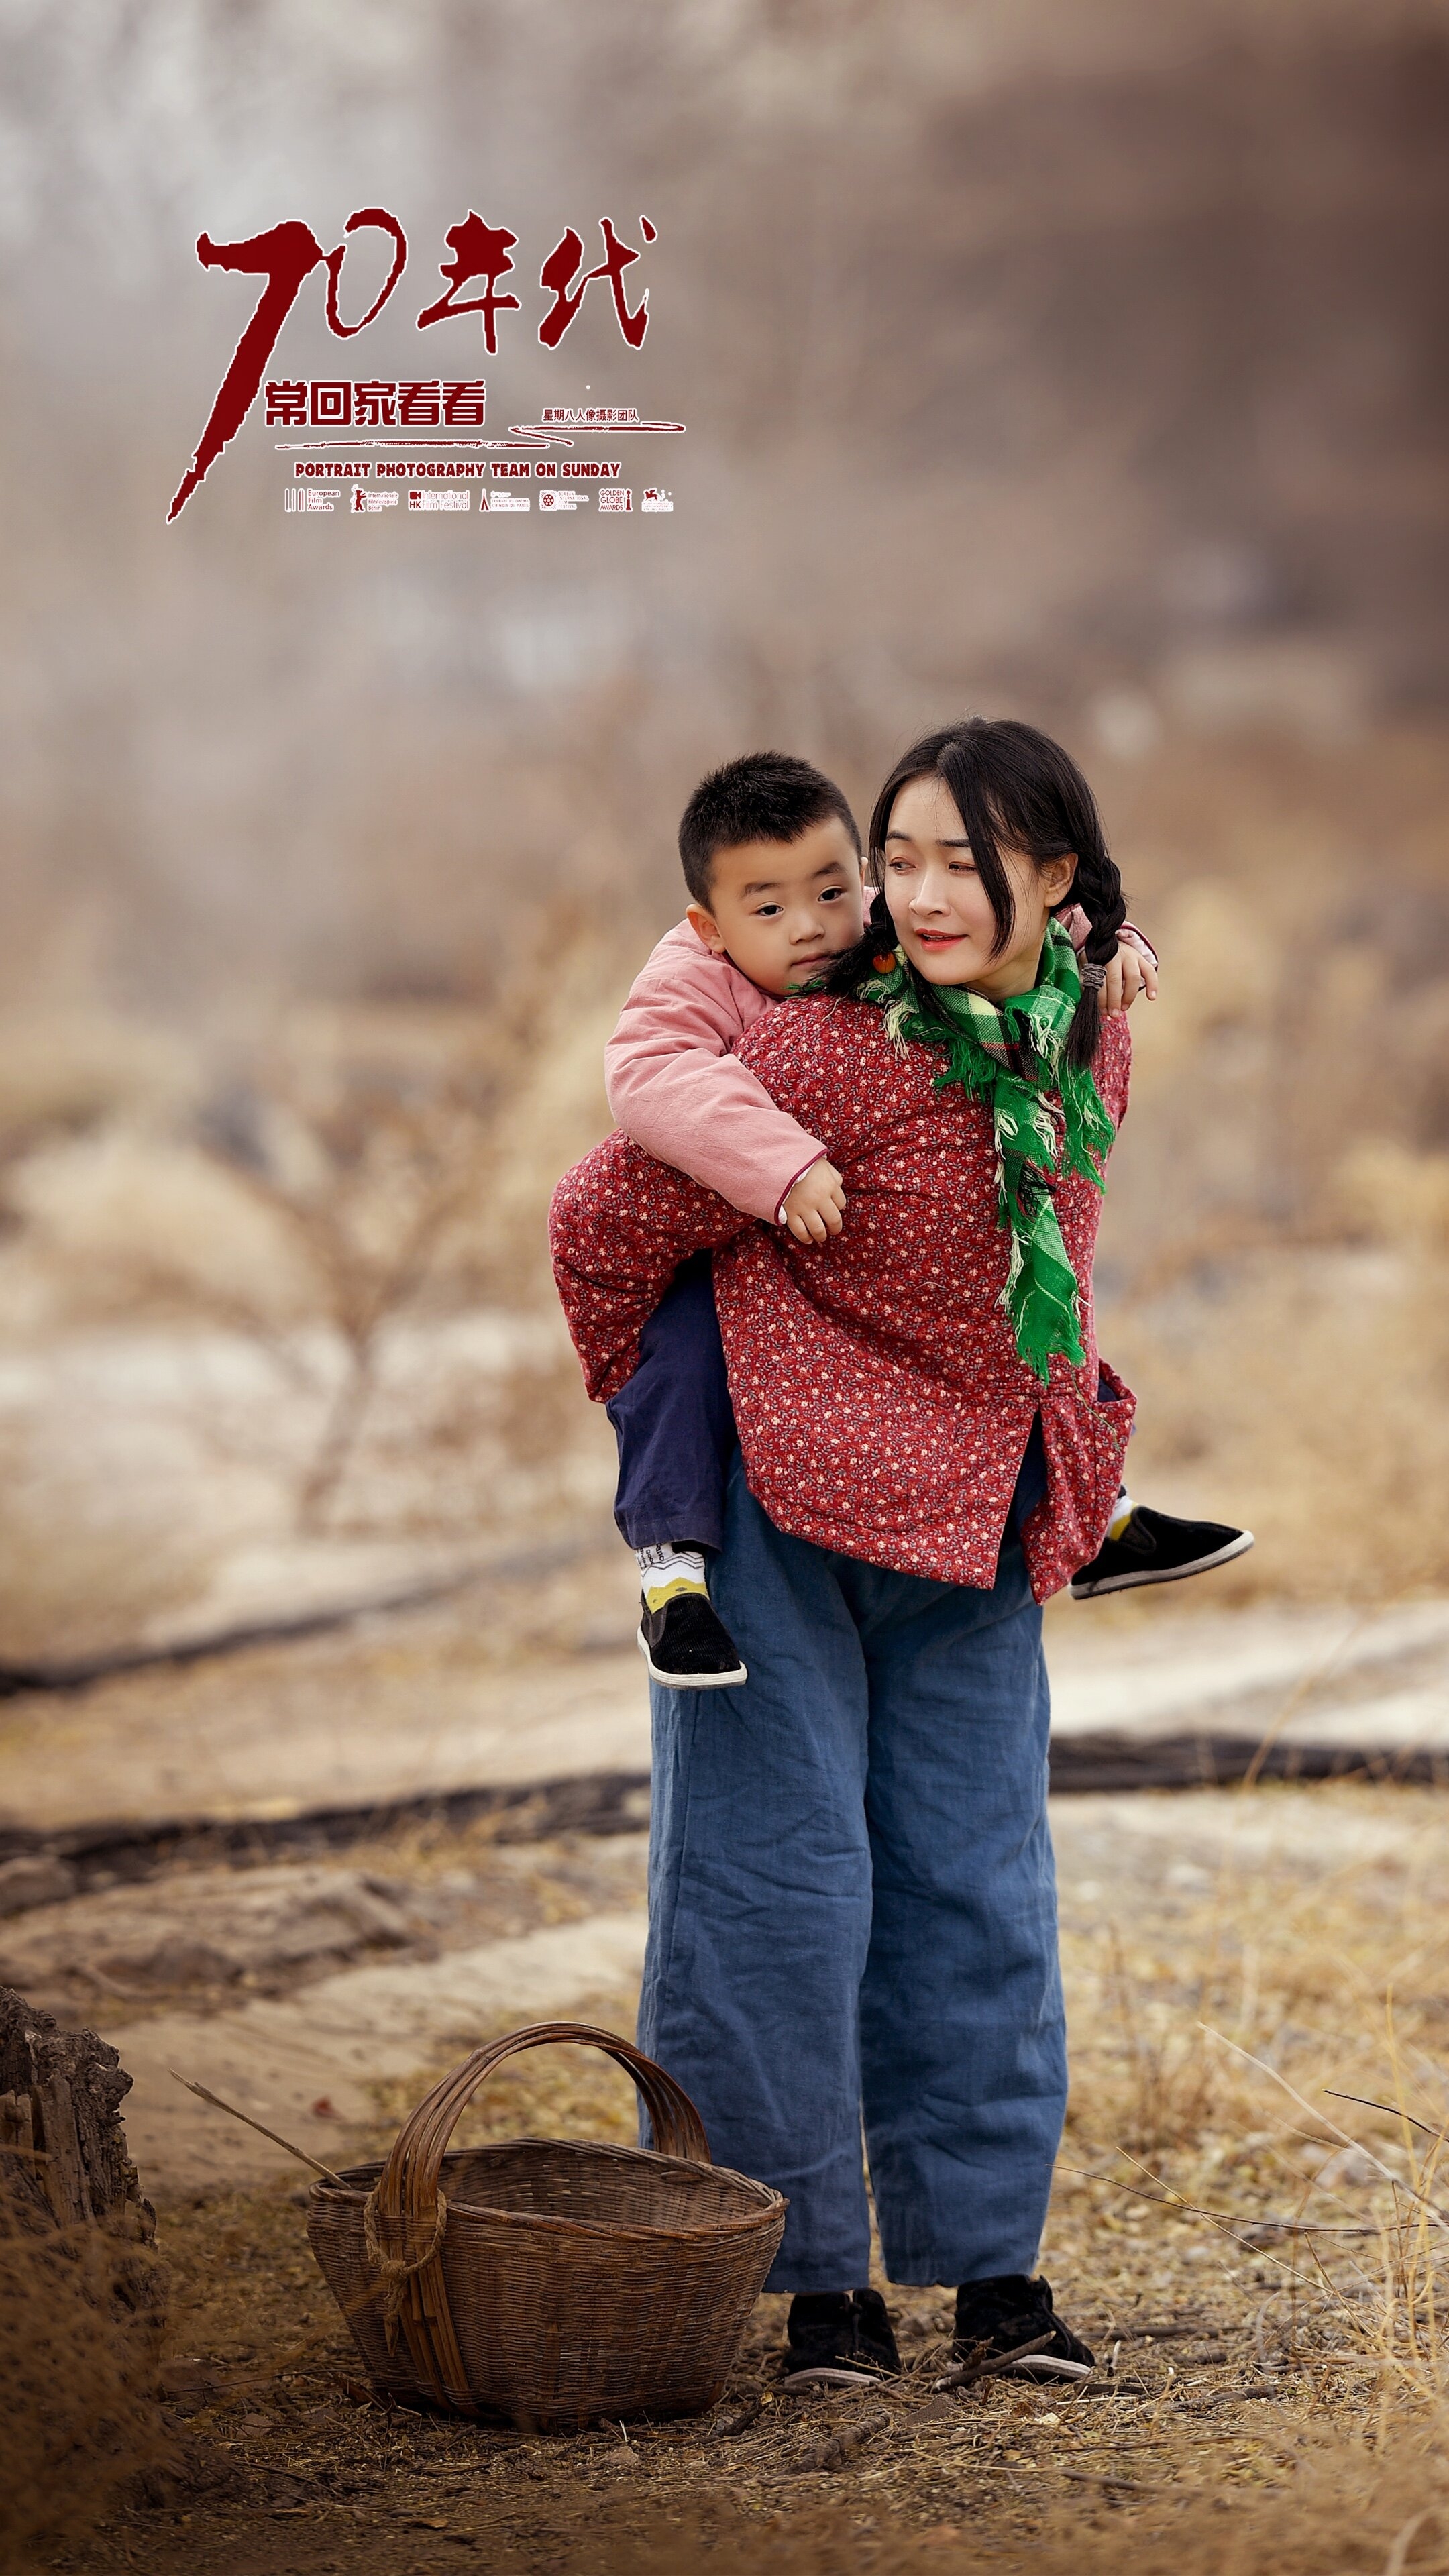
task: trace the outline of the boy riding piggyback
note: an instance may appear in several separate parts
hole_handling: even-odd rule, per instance
[[[610,1108],[620,1128],[641,1147],[761,1221],[787,1228],[798,1241],[823,1245],[847,1223],[846,1184],[819,1142],[776,1102],[732,1050],[759,1015],[810,988],[864,933],[861,840],[842,790],[806,762],[768,751],[739,759],[702,781],[683,814],[678,841],[689,900],[686,918],[661,940],[631,990],[605,1057]],[[687,1690],[739,1686],[748,1676],[709,1599],[707,1561],[723,1542],[723,1493],[735,1436],[707,1255],[688,1262],[643,1331],[639,1366],[607,1406],[619,1440],[618,1527],[640,1562],[642,1597],[639,1642],[654,1680]],[[1242,1553],[1251,1536],[1220,1524],[1183,1521],[1134,1504],[1123,1489],[1102,1551],[1071,1583],[1076,1597],[1183,1578]],[[1142,935],[1124,922],[1109,960],[1085,971],[1100,981],[1103,1012],[1114,1016],[1156,989],[1156,955]],[[1087,916],[1075,906],[1059,916],[1080,951],[1091,935]]]

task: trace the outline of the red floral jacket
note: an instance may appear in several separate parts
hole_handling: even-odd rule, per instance
[[[817,1247],[751,1217],[614,1133],[562,1179],[554,1196],[550,1227],[556,1280],[591,1397],[606,1400],[638,1365],[638,1335],[684,1258],[709,1247],[728,1373],[749,1488],[779,1528],[864,1561],[954,1583],[989,1588],[1034,1414],[1042,1413],[1049,1490],[1022,1533],[1033,1592],[1044,1600],[1101,1547],[1118,1487],[1135,1399],[1106,1371],[1119,1400],[1102,1403],[1090,1278],[1101,1196],[1090,1183],[1071,1176],[1058,1185],[1056,1207],[1082,1292],[1083,1367],[1055,1356],[1046,1388],[1019,1358],[1000,1300],[1009,1242],[999,1223],[990,1114],[957,1086],[935,1089],[941,1057],[925,1045],[894,1046],[876,1007],[847,1000],[801,999],[764,1014],[736,1050],[775,1098],[821,1141],[847,1183],[844,1232]],[[1114,1122],[1126,1108],[1131,1041],[1120,1018],[1105,1025],[1095,1072]]]

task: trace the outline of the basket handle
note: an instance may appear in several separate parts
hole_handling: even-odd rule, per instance
[[[707,2166],[711,2160],[706,2132],[694,2104],[673,2077],[626,2040],[606,2030],[569,2022],[549,2022],[520,2028],[472,2053],[464,2063],[440,2080],[404,2122],[376,2186],[376,2206],[380,2216],[427,2218],[436,2210],[442,2161],[456,2123],[487,2076],[509,2057],[543,2045],[570,2043],[593,2047],[608,2055],[631,2076],[649,2115],[658,2152]]]

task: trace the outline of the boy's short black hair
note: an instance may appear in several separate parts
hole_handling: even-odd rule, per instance
[[[858,854],[862,848],[859,832],[845,795],[832,780],[803,760],[771,751],[746,754],[705,777],[693,792],[681,819],[677,844],[690,897],[706,909],[710,903],[713,860],[720,850],[760,841],[788,843],[833,815],[845,825]]]

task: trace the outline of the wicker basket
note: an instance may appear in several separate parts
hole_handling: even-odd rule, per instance
[[[699,2114],[672,2077],[620,2037],[588,2026],[551,2022],[521,2029],[477,2051],[430,2092],[407,2119],[386,2162],[350,2168],[336,2185],[313,2185],[307,2236],[375,2384],[383,2391],[471,2417],[501,2414],[527,2429],[577,2430],[605,2416],[697,2414],[717,2400],[782,2236],[786,2201],[765,2185],[712,2165]],[[556,2041],[597,2046],[631,2074],[649,2114],[658,2151],[526,2138],[455,2153],[444,2152],[459,2116],[490,2071],[516,2053]]]

